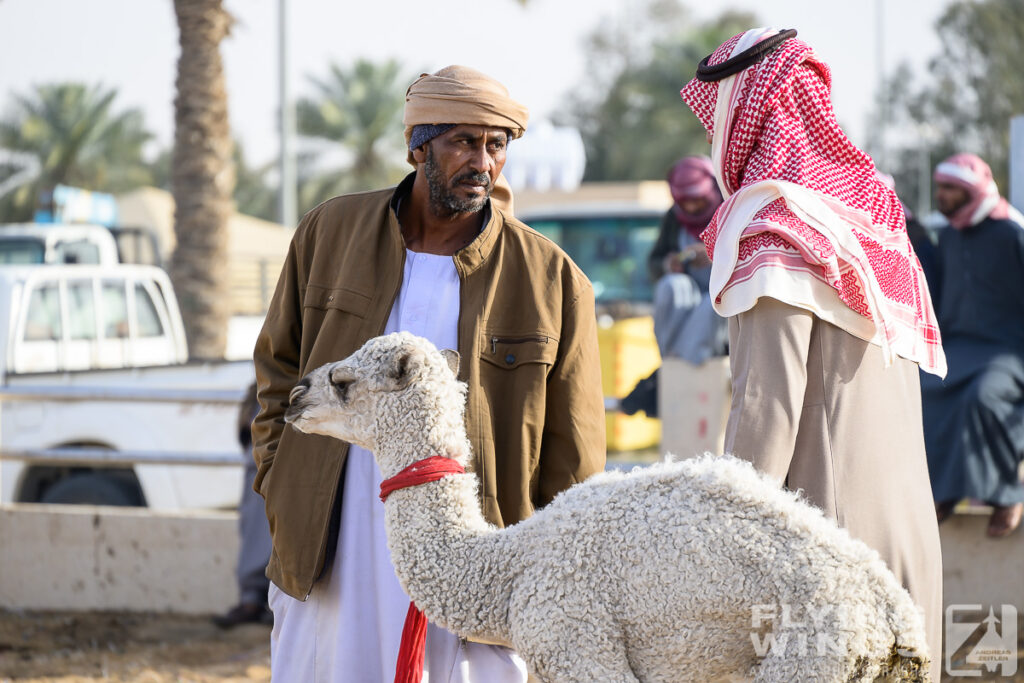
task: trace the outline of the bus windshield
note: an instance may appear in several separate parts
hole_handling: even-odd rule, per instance
[[[580,217],[532,218],[526,220],[528,225],[558,244],[583,271],[593,283],[595,297],[598,303],[617,301],[648,302],[652,300],[652,285],[649,280],[647,260],[659,233],[659,215],[627,215],[621,216],[603,215]]]
[[[0,240],[0,264],[7,265],[36,264],[44,263],[45,253],[45,244],[42,239],[25,238],[9,239]]]

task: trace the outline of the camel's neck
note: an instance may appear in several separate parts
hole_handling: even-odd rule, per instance
[[[394,491],[387,500],[385,520],[390,552],[397,576],[406,592],[431,621],[462,635],[507,639],[506,616],[511,580],[518,562],[501,548],[501,532],[485,521],[478,502],[476,476],[472,474],[455,474],[436,481]]]
[[[431,403],[422,399],[383,406],[379,414],[376,429],[378,435],[375,451],[377,461],[385,478],[393,476],[405,466],[417,460],[437,455],[454,458],[464,466],[468,464],[471,448],[465,430],[461,404],[444,406],[440,411]]]

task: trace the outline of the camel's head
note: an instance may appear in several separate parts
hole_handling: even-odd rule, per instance
[[[347,359],[321,366],[300,380],[291,393],[285,421],[302,432],[332,436],[363,447],[376,453],[382,437],[399,437],[405,432],[416,432],[408,437],[427,438],[439,429],[452,431],[452,420],[460,429],[465,398],[465,385],[457,380],[459,357],[455,350],[438,351],[428,340],[406,332],[400,332],[371,339]]]

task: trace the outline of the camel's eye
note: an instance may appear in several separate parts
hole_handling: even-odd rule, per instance
[[[345,401],[347,398],[347,392],[350,382],[346,381],[336,381],[332,380],[331,384],[338,396],[341,401]]]

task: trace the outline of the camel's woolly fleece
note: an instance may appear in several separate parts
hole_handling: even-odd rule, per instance
[[[811,507],[734,457],[706,457],[628,472],[605,472],[569,489],[529,519],[503,530],[486,523],[480,511],[477,477],[470,472],[394,492],[386,501],[386,528],[395,569],[403,587],[429,619],[462,636],[511,642],[536,676],[545,681],[708,681],[731,676],[751,676],[758,681],[869,681],[882,674],[893,680],[927,680],[927,655],[922,616],[878,555]],[[404,332],[372,339],[350,358],[315,369],[294,388],[285,420],[302,431],[334,436],[373,451],[384,477],[390,477],[420,458],[441,454],[468,465],[471,450],[462,425],[466,387],[456,380],[457,354],[437,351],[428,341]]]

